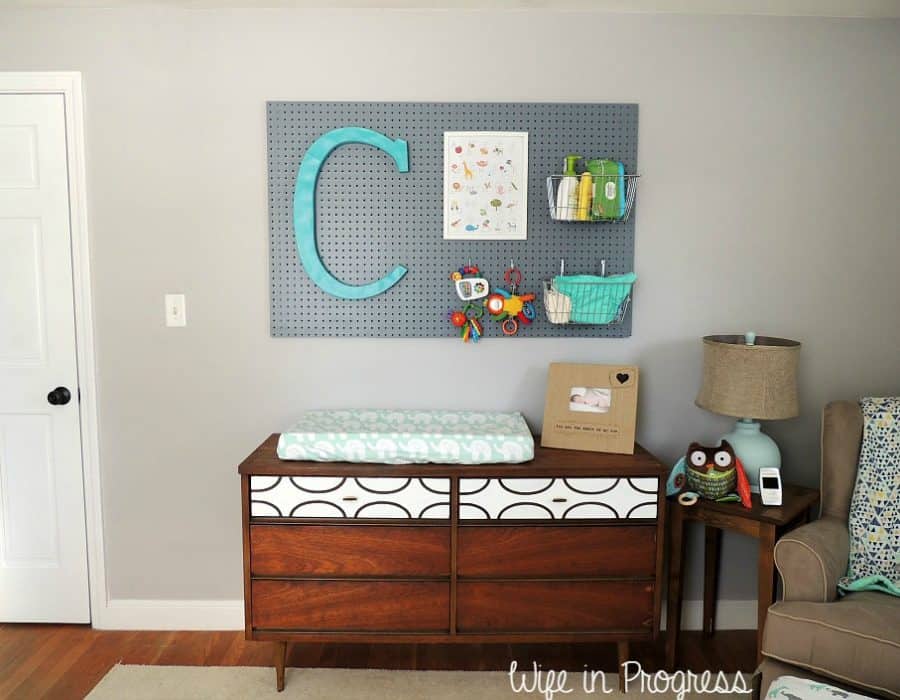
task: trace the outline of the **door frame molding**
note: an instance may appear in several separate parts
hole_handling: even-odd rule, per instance
[[[102,627],[108,608],[108,595],[105,560],[99,444],[94,335],[86,181],[83,99],[81,72],[0,72],[0,94],[61,94],[64,99],[66,130],[70,222],[78,385],[80,396],[79,408],[89,577],[91,622],[94,627]]]

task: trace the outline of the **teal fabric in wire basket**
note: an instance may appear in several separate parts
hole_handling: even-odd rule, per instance
[[[589,275],[580,275],[558,276],[552,281],[552,290],[568,298],[570,307],[568,318],[563,322],[593,324],[607,324],[621,322],[636,278],[634,273],[604,277]],[[548,306],[548,315],[552,315],[553,311]]]

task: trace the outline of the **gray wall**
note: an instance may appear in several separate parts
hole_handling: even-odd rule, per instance
[[[730,422],[695,408],[703,334],[749,330],[801,340],[802,417],[769,427],[783,448],[788,481],[817,483],[819,411],[827,399],[899,392],[900,200],[896,176],[900,167],[900,22],[878,21],[556,13],[31,10],[0,12],[0,70],[81,70],[86,91],[89,194],[99,375],[102,464],[109,587],[114,598],[234,599],[241,595],[239,488],[235,465],[265,436],[288,424],[303,408],[344,406],[465,407],[476,401],[492,409],[522,409],[535,429],[540,429],[546,367],[552,361],[636,363],[642,368],[638,439],[671,462],[692,439],[713,441]],[[267,222],[264,102],[269,99],[634,101],[640,103],[640,168],[644,175],[636,209],[639,301],[630,340],[578,339],[491,340],[471,349],[454,340],[271,339],[268,332]],[[750,541],[727,539],[721,597],[755,598],[755,551]],[[189,327],[163,327],[162,295],[187,293]],[[696,545],[690,562],[688,597],[699,598],[700,562]]]

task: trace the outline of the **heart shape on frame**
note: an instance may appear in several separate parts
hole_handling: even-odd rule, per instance
[[[620,372],[615,375],[617,380],[621,384],[625,384],[630,378],[630,374],[622,372]]]

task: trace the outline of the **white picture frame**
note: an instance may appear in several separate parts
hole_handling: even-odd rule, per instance
[[[528,132],[444,132],[444,223],[443,238],[447,240],[527,240]]]

